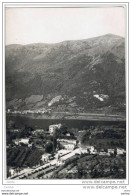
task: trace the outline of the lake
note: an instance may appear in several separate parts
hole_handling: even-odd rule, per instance
[[[69,128],[78,128],[80,130],[84,128],[84,127],[97,126],[115,126],[123,128],[127,127],[126,126],[126,121],[97,121],[93,120],[93,121],[88,120],[84,120],[66,119],[67,120],[59,119],[36,119],[23,116],[15,116],[7,115],[6,120],[7,127],[8,127],[9,121],[13,121],[14,125],[15,123],[15,128],[21,128],[25,126],[25,125],[29,127],[36,128],[47,128],[52,124],[56,124],[60,123],[64,124]]]

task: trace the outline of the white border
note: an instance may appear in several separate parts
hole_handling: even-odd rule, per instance
[[[86,8],[89,7],[104,7],[121,6],[126,8],[126,17],[125,15],[126,21],[126,39],[125,37],[126,43],[126,104],[127,102],[126,110],[127,118],[126,122],[127,128],[126,127],[127,136],[126,134],[127,148],[127,160],[126,164],[127,170],[127,179],[125,180],[80,180],[76,179],[72,180],[62,180],[64,179],[58,180],[53,179],[45,180],[47,179],[41,180],[7,180],[6,177],[6,171],[3,171],[3,184],[6,185],[19,185],[17,184],[32,185],[43,185],[43,184],[47,185],[56,184],[56,185],[60,184],[85,185],[96,185],[95,181],[100,181],[100,185],[124,185],[128,184],[129,177],[128,170],[128,157],[129,153],[128,148],[128,129],[129,131],[128,122],[128,112],[129,114],[128,105],[128,73],[129,69],[128,64],[128,37],[128,3],[124,2],[120,3],[114,2],[116,3],[108,3],[104,2],[98,3],[79,3],[81,2],[73,3],[35,3],[37,2],[31,3],[19,3],[19,4],[15,2],[16,3],[3,3],[3,74],[3,114],[3,155],[4,153],[5,154],[6,148],[5,141],[4,141],[6,137],[5,131],[6,127],[5,118],[5,84],[4,86],[5,80],[5,65],[4,67],[5,61],[5,7],[64,7],[71,7],[69,8],[76,7]],[[6,156],[4,155],[3,162],[3,170],[6,170]],[[124,183],[119,183],[122,181]]]

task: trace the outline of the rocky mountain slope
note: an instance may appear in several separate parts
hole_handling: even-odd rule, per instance
[[[125,41],[122,37],[110,34],[85,40],[71,41],[66,41],[54,44],[46,44],[42,43],[25,45],[8,45],[5,49],[5,69],[6,73],[5,77],[6,89],[6,96],[7,108],[24,109],[35,109],[48,107],[57,109],[62,111],[74,109],[79,111],[80,109],[86,111],[90,109],[101,109],[114,107],[120,109],[124,109],[125,105]]]

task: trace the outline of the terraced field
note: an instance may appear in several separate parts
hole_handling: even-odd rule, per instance
[[[39,163],[41,156],[44,152],[43,150],[34,149],[34,150],[27,148],[18,147],[16,148],[12,148],[7,150],[7,166],[13,166],[17,167],[30,166],[30,167],[34,166]]]

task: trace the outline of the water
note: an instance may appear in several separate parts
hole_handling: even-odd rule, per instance
[[[70,119],[66,120],[58,119],[35,119],[23,116],[8,116],[7,114],[6,120],[7,128],[10,121],[13,121],[15,125],[15,128],[20,128],[25,127],[25,125],[29,127],[36,128],[43,128],[45,129],[49,127],[49,125],[53,124],[57,124],[60,123],[64,124],[69,128],[78,128],[80,130],[84,128],[84,127],[97,126],[115,126],[123,128],[127,127],[126,126],[126,122],[124,121],[98,121],[80,120],[76,120]]]

